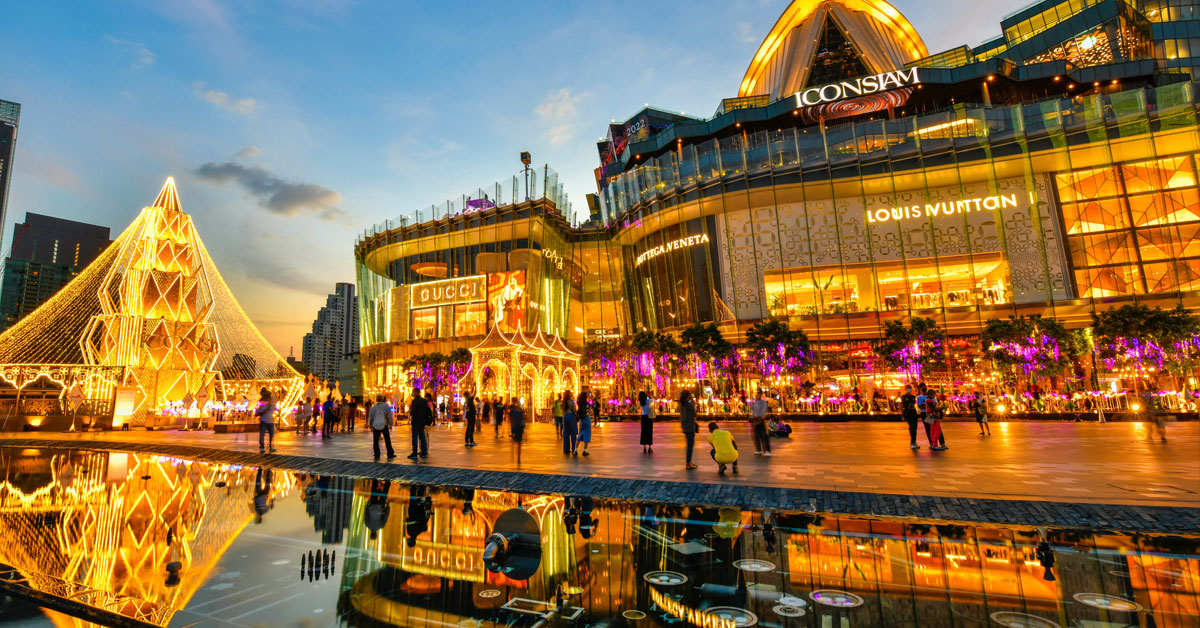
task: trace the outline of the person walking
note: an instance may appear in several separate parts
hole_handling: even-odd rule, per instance
[[[332,438],[331,434],[336,414],[336,404],[331,394],[322,405],[322,439]]]
[[[505,412],[504,403],[500,398],[496,398],[494,404],[493,402],[492,410],[494,417],[494,426],[496,439],[497,438],[501,437],[500,427],[504,417]]]
[[[304,435],[308,430],[308,424],[312,417],[311,398],[306,398],[299,403],[296,411],[297,427],[297,434]]]
[[[523,434],[525,427],[525,415],[523,410],[517,397],[512,397],[511,404],[508,409],[510,426],[512,433],[513,442],[516,449],[516,462],[519,467],[521,461],[521,452],[522,448]]]
[[[569,390],[562,392],[559,402],[559,406],[563,416],[560,418],[561,428],[561,434],[563,445],[563,454],[568,455],[577,455],[578,435],[578,425],[577,408]]]
[[[698,425],[696,419],[696,411],[691,391],[684,389],[681,393],[679,401],[680,420],[681,428],[685,438],[685,468],[690,471],[699,467],[692,462],[696,435],[698,431]]]
[[[919,451],[920,447],[917,443],[917,426],[921,419],[917,404],[917,397],[913,394],[912,385],[906,386],[905,392],[900,398],[902,419],[907,423],[910,440],[910,449]]]
[[[986,429],[986,435],[990,436],[990,428],[987,417],[987,408],[985,400],[981,397],[980,392],[974,392],[971,404],[975,419],[980,429],[980,435],[984,435]]]
[[[640,409],[640,443],[643,447],[643,453],[653,453],[652,445],[653,443],[653,430],[655,415],[652,401],[645,391],[639,391],[638,397],[638,401]]]
[[[563,438],[563,423],[564,411],[562,398],[560,396],[556,396],[551,407],[552,416],[555,427],[556,434],[559,438]]]
[[[768,409],[768,404],[764,395],[763,389],[759,388],[756,397],[750,405],[752,434],[756,455],[770,455],[770,449],[769,436],[766,429],[766,416]]]
[[[385,443],[388,460],[394,459],[396,455],[390,437],[390,430],[394,423],[394,415],[390,406],[385,400],[384,395],[377,395],[375,404],[368,410],[368,423],[373,433],[373,450],[374,458],[377,462],[381,455],[379,444],[381,435]]]
[[[1151,428],[1147,438],[1151,440],[1156,432],[1161,443],[1166,443],[1166,411],[1161,397],[1157,394],[1158,390],[1154,383],[1148,383],[1142,399],[1143,411],[1149,420]]]
[[[269,435],[270,452],[276,452],[273,442],[275,431],[274,416],[276,409],[276,405],[272,398],[271,394],[265,387],[260,390],[260,400],[254,414],[259,418],[259,437],[260,453],[264,453],[264,436]]]
[[[426,423],[426,427],[436,426],[439,416],[438,408],[435,402],[435,396],[431,390],[425,392],[425,398],[429,411],[429,417]]]
[[[428,457],[428,445],[425,428],[433,419],[433,414],[427,397],[421,397],[419,387],[414,387],[413,396],[409,409],[411,429],[412,450],[408,458],[414,460]]]
[[[492,403],[490,399],[484,397],[484,401],[482,409],[481,418],[481,423],[490,423],[492,419],[491,420],[492,408]]]
[[[941,424],[943,409],[938,400],[938,394],[934,391],[928,391],[926,395],[926,411],[925,422],[929,427],[930,432],[928,436],[931,450],[940,451],[947,449],[942,431]]]
[[[588,449],[591,440],[592,428],[591,405],[588,392],[581,391],[576,403],[579,426],[578,437],[578,444],[582,445],[582,456],[590,456]]]
[[[738,453],[736,442],[728,430],[720,429],[716,422],[709,422],[708,427],[710,433],[708,439],[711,446],[710,455],[719,466],[718,474],[723,476],[728,465],[732,465],[732,470],[734,474],[738,473],[737,461]]]
[[[476,445],[474,438],[476,427],[476,402],[473,394],[467,393],[464,413],[466,425],[465,434],[465,447],[472,447]]]

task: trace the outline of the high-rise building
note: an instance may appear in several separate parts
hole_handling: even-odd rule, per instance
[[[110,243],[110,229],[106,227],[27,212],[25,222],[14,225],[11,253],[5,261],[0,289],[0,331],[7,328],[31,312],[56,293],[104,250]]]
[[[4,100],[0,100],[0,230],[2,230],[5,223],[6,209],[11,169],[14,155],[21,106],[17,103]]]
[[[302,347],[302,361],[308,368],[310,373],[327,380],[339,379],[342,360],[349,354],[358,353],[359,347],[358,305],[353,283],[336,283],[334,292],[328,296],[325,306],[320,309],[313,323],[311,332],[305,335]]]

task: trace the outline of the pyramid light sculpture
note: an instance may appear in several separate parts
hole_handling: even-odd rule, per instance
[[[261,386],[273,391],[281,408],[289,409],[299,396],[304,379],[268,344],[236,301],[201,241],[190,216],[182,210],[173,178],[168,178],[153,204],[143,209],[125,231],[75,279],[31,314],[0,336],[0,377],[20,390],[44,376],[63,387],[63,394],[76,383],[82,384],[87,399],[111,399],[118,385],[137,390],[132,425],[142,424],[148,414],[180,409],[188,397],[216,402],[255,399]]]

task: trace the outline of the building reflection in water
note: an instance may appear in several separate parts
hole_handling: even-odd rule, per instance
[[[347,626],[475,625],[523,618],[532,622],[550,615],[596,622],[732,628],[755,624],[830,626],[1197,626],[1200,579],[1197,538],[1110,535],[1049,530],[1044,533],[1058,563],[1048,573],[1036,550],[1042,535],[1036,528],[1012,529],[692,507],[650,506],[577,498],[419,487],[360,480],[356,492],[338,610]],[[542,561],[538,572],[525,581],[487,571],[479,558],[498,515],[517,506],[529,512],[541,525]]]
[[[698,628],[746,628],[752,625],[839,628],[855,626],[1200,627],[1198,537],[1170,537],[959,525],[719,508],[670,506],[300,475],[142,455],[1,449],[0,558],[7,580],[163,626],[194,597],[246,526],[284,499],[301,499],[315,530],[272,541],[296,548],[302,583],[333,582],[338,623],[355,627],[506,624],[663,625]],[[502,514],[517,508],[535,523],[536,568],[528,579],[489,570],[482,554]],[[285,603],[306,614],[335,602],[306,595]],[[179,561],[178,582],[170,585],[167,565]],[[237,564],[238,549],[222,562]],[[285,580],[296,582],[293,562]],[[1037,553],[1044,538],[1051,552]]]
[[[255,468],[211,464],[152,455],[46,450],[14,450],[0,448],[0,539],[0,566],[28,586],[152,623],[166,625],[175,611],[184,607],[206,579],[213,566],[246,525],[253,520],[260,503],[269,508],[275,499],[286,497],[294,481],[288,473],[266,474],[272,479],[264,485],[262,474]],[[168,584],[168,564],[179,561],[179,582]]]

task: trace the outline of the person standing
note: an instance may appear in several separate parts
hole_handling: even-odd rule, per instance
[[[577,455],[578,435],[578,419],[576,405],[569,390],[563,392],[558,403],[562,415],[560,419],[561,425],[561,435],[563,443],[563,454],[568,455]]]
[[[516,449],[516,462],[519,467],[521,461],[521,453],[523,437],[523,433],[525,428],[525,417],[524,412],[517,397],[512,397],[511,404],[508,409],[509,414],[510,428],[512,432],[512,436]]]
[[[643,453],[652,453],[654,417],[655,417],[652,401],[645,391],[639,391],[638,398],[640,410],[640,443],[643,447]]]
[[[298,434],[303,435],[308,431],[308,424],[312,417],[311,398],[306,398],[298,404],[296,415],[297,421],[297,430]]]
[[[723,476],[728,465],[732,465],[733,474],[738,474],[737,459],[738,461],[738,453],[736,442],[728,430],[720,429],[716,422],[709,422],[708,427],[710,433],[708,439],[711,446],[710,455],[719,466],[719,474]]]
[[[482,423],[491,423],[492,405],[491,400],[484,397],[484,401],[482,409],[481,418]]]
[[[975,419],[980,429],[980,435],[984,435],[986,429],[986,435],[990,436],[990,427],[988,424],[986,409],[986,403],[978,391],[974,392],[971,404]]]
[[[355,425],[357,421],[358,401],[355,397],[351,397],[348,404],[347,419],[347,425],[348,431],[352,432],[355,431]]]
[[[557,436],[561,438],[564,436],[563,431],[563,423],[564,411],[562,398],[556,396],[552,404],[551,410]]]
[[[699,468],[692,462],[696,435],[698,431],[698,425],[696,419],[696,411],[692,395],[690,390],[684,389],[681,394],[679,402],[681,429],[685,438],[686,451],[685,458],[687,471]]]
[[[752,434],[756,455],[770,455],[770,449],[769,436],[766,429],[766,416],[768,409],[768,404],[765,398],[763,390],[759,387],[756,397],[752,402],[750,406]]]
[[[426,425],[432,421],[433,414],[427,398],[420,395],[420,389],[415,387],[412,401],[409,408],[411,430],[412,450],[408,458],[413,460],[428,457],[428,444],[425,429]]]
[[[426,423],[426,427],[436,426],[436,424],[439,418],[439,415],[433,392],[430,390],[425,393],[425,398],[429,411],[429,416]]]
[[[947,449],[941,427],[941,422],[943,410],[935,391],[928,391],[926,394],[926,415],[924,420],[927,425],[930,432],[928,436],[931,450],[940,451]]]
[[[270,452],[274,453],[276,450],[273,443],[275,433],[274,414],[276,410],[276,405],[273,400],[270,392],[265,387],[260,390],[260,401],[255,411],[255,415],[259,417],[259,435],[260,453],[264,453],[264,436],[269,435]]]
[[[476,445],[474,438],[476,426],[476,402],[473,394],[468,393],[466,397],[465,409],[464,414],[466,423],[465,436],[465,446],[472,447]]]
[[[368,423],[373,433],[373,448],[374,458],[377,462],[381,455],[379,444],[381,436],[385,442],[388,460],[396,458],[390,436],[390,430],[394,422],[394,415],[390,406],[385,400],[384,395],[377,395],[375,404],[368,410]]]
[[[588,447],[591,439],[592,429],[591,405],[588,398],[590,394],[585,391],[580,392],[576,405],[579,426],[578,437],[578,443],[582,445],[582,456],[589,456]]]
[[[917,404],[917,398],[913,393],[911,385],[907,386],[904,394],[900,396],[901,412],[903,420],[907,423],[910,440],[910,449],[919,450],[920,446],[917,443],[917,425],[920,420],[920,415]]]
[[[322,405],[322,438],[332,438],[331,434],[336,414],[336,405],[332,396],[328,396]]]

